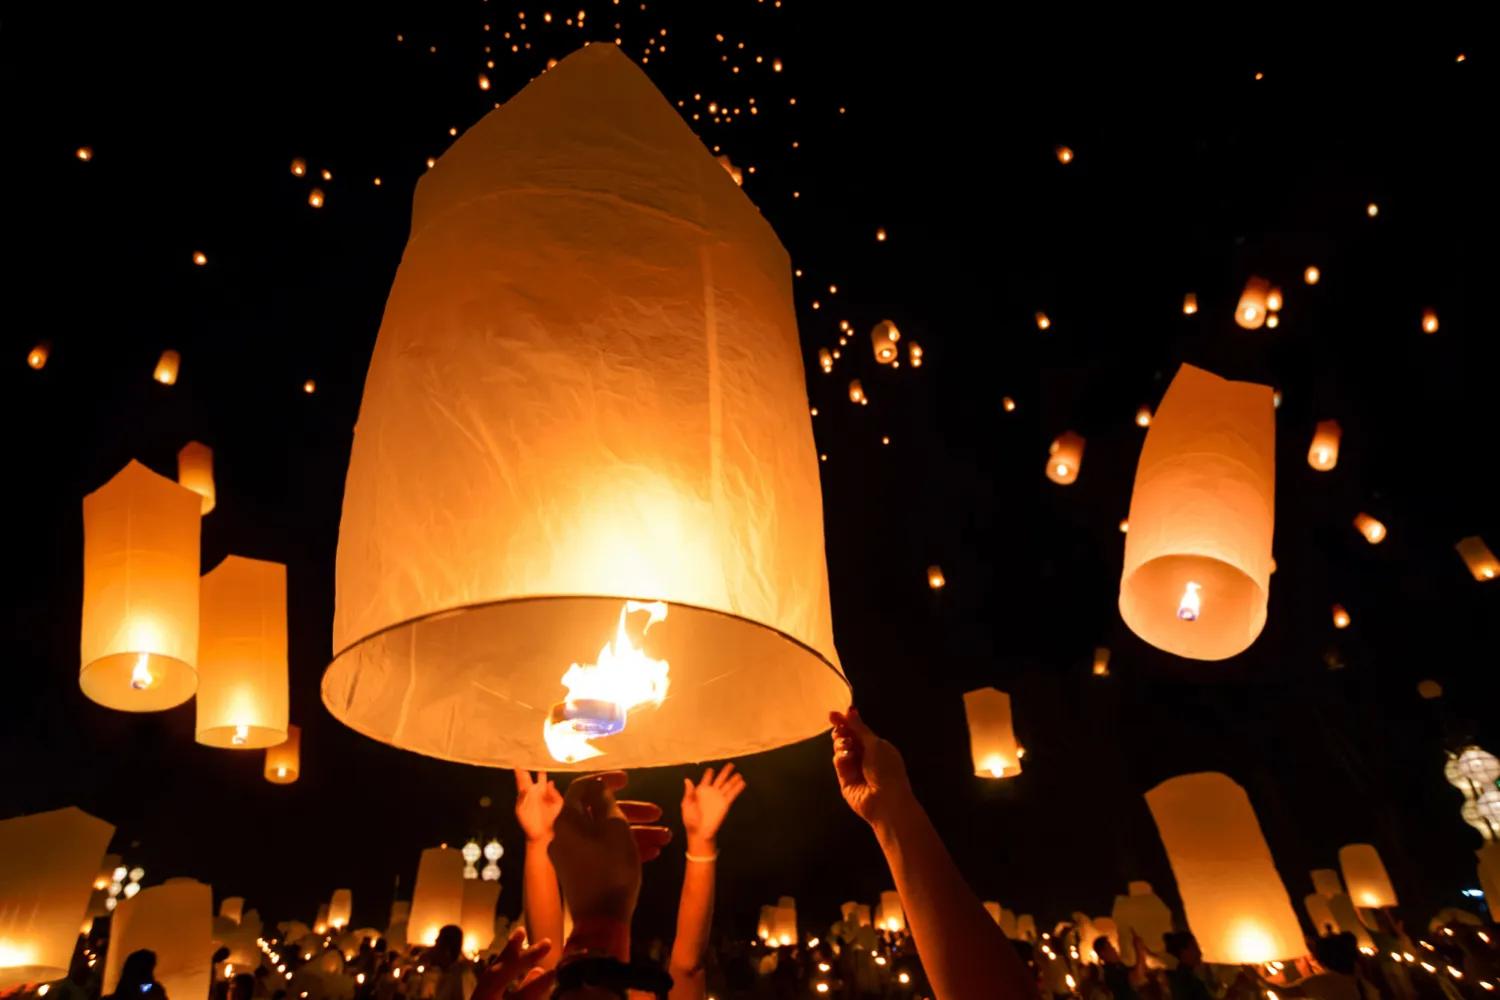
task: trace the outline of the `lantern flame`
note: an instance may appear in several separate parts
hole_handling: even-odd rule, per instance
[[[1190,622],[1197,620],[1201,609],[1201,600],[1200,595],[1201,585],[1195,582],[1188,581],[1180,601],[1177,614],[1179,619]]]
[[[983,767],[994,777],[997,778],[1003,777],[1008,769],[1008,763],[1002,755],[997,754],[993,754],[985,759]]]
[[[249,735],[249,728],[247,724],[236,724],[234,732],[231,738],[232,745],[243,745],[248,741]]]
[[[149,653],[140,653],[131,673],[130,684],[133,689],[143,691],[149,689],[155,681],[155,676],[149,671]]]
[[[590,739],[612,735],[623,730],[630,710],[648,702],[660,706],[669,688],[669,662],[648,657],[631,639],[626,627],[629,615],[643,612],[649,617],[641,630],[642,637],[668,614],[666,602],[625,601],[614,638],[602,647],[594,664],[572,664],[561,678],[568,697],[553,707],[544,723],[543,738],[553,758],[564,763],[574,763],[602,755],[603,751],[592,745]]]

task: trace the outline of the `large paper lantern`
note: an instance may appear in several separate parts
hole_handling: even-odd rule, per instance
[[[898,359],[898,343],[901,338],[901,334],[895,324],[889,320],[883,320],[871,330],[872,347],[875,360],[878,364],[887,365],[891,364]]]
[[[202,578],[198,690],[196,700],[196,741],[205,745],[241,749],[269,748],[286,741],[288,725],[288,692],[286,568],[283,564],[230,555]]]
[[[63,809],[0,820],[0,992],[16,985],[60,979],[67,974],[80,927],[88,911],[101,858],[115,827],[72,806]]]
[[[602,752],[608,767],[627,768],[739,756],[804,739],[827,729],[827,710],[850,699],[833,642],[823,542],[820,486],[793,305],[789,258],[766,221],[639,69],[613,45],[595,44],[574,53],[468,131],[418,183],[410,237],[390,294],[368,374],[345,489],[338,553],[333,662],[323,679],[322,700],[335,717],[368,736],[435,757],[489,766],[568,768]],[[665,602],[648,640],[622,622],[626,599]],[[563,762],[546,745],[544,728],[573,743]],[[587,670],[608,643],[610,668]]]
[[[197,684],[196,662],[198,653],[200,496],[133,461],[107,483],[83,499],[84,553],[80,688],[90,699],[106,707],[129,711],[155,711],[174,707],[192,697]]]
[[[435,943],[438,932],[444,925],[461,925],[464,893],[463,861],[461,853],[456,849],[440,847],[427,849],[422,852],[416,877],[408,920],[407,938],[411,943],[429,946]]]
[[[1309,874],[1315,891],[1326,898],[1331,898],[1344,893],[1344,888],[1342,880],[1338,872],[1332,869],[1312,869]]]
[[[876,920],[877,929],[885,931],[896,932],[905,931],[906,923],[903,906],[898,891],[891,890],[881,892]]]
[[[1320,471],[1331,471],[1337,464],[1342,429],[1336,420],[1325,420],[1318,423],[1309,448],[1308,461],[1313,468]]]
[[[1128,885],[1128,894],[1114,897],[1112,916],[1116,925],[1122,958],[1129,964],[1135,961],[1133,938],[1138,935],[1149,951],[1159,955],[1164,954],[1164,935],[1172,930],[1172,917],[1169,908],[1154,892],[1150,882],[1132,880]]]
[[[1460,540],[1455,547],[1476,581],[1487,582],[1500,576],[1500,562],[1486,545],[1482,538],[1474,535]]]
[[[1228,964],[1255,964],[1298,957],[1306,953],[1302,931],[1245,790],[1222,773],[1208,772],[1173,777],[1147,792],[1145,796],[1163,842],[1182,898],[1187,924],[1196,936],[1206,962]]]
[[[300,774],[300,727],[288,724],[286,740],[267,748],[264,765],[264,777],[270,782],[280,784],[289,784],[295,782]]]
[[[1269,387],[1229,380],[1184,364],[1167,390],[1146,437],[1137,469],[1129,514],[1119,604],[1123,620],[1137,635],[1154,646],[1187,658],[1218,661],[1241,652],[1257,638],[1265,623],[1272,558],[1274,474],[1274,420]]]
[[[178,453],[178,483],[201,496],[201,513],[205,515],[214,509],[216,501],[216,491],[213,473],[213,450],[199,442],[193,441],[184,446]]]
[[[499,881],[477,880],[464,880],[459,924],[463,932],[463,948],[466,953],[476,955],[489,948],[494,938],[496,909],[501,887]]]
[[[778,902],[774,909],[771,936],[775,943],[782,946],[790,946],[798,941],[798,929],[795,899],[789,896],[779,897]]]
[[[1049,479],[1061,485],[1069,485],[1076,481],[1081,465],[1081,461],[1085,445],[1085,438],[1071,431],[1067,431],[1060,435],[1051,443],[1046,467],[1046,474]]]
[[[1348,895],[1359,908],[1380,908],[1396,906],[1398,902],[1396,894],[1382,861],[1374,846],[1369,844],[1350,844],[1340,848],[1338,855],[1344,881],[1348,888]]]
[[[212,977],[212,888],[194,879],[175,878],[141,892],[117,906],[113,916],[102,991],[107,995],[115,992],[125,958],[134,951],[148,949],[156,953],[155,979],[161,983],[169,1000],[190,1000],[208,995]]]
[[[1261,328],[1270,312],[1268,301],[1271,289],[1269,283],[1258,277],[1253,276],[1248,279],[1237,305],[1235,315],[1236,323],[1243,328],[1252,330]]]
[[[224,918],[237,925],[241,923],[244,901],[244,897],[228,897],[220,901],[219,916]]]
[[[334,890],[328,905],[327,922],[332,928],[341,930],[348,925],[352,914],[352,891],[344,888]]]
[[[988,687],[965,693],[963,697],[968,725],[974,771],[977,776],[992,778],[1008,778],[1020,774],[1022,769],[1012,722],[1011,700],[1007,693]]]

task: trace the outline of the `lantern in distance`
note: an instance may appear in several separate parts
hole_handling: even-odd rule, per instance
[[[1198,311],[1198,301],[1195,293],[1190,292],[1185,294],[1183,302],[1182,311],[1184,315],[1195,315]]]
[[[790,946],[798,941],[798,930],[795,898],[788,896],[782,896],[773,911],[772,937],[776,943],[782,946]]]
[[[266,753],[263,773],[266,780],[278,784],[289,784],[295,782],[300,774],[300,726],[287,724],[287,738],[282,742],[266,748]]]
[[[39,343],[31,349],[27,356],[27,365],[34,370],[42,370],[47,363],[50,353],[50,345],[45,341]]]
[[[1012,397],[1006,396],[1001,399],[1001,405],[1004,412],[1008,413],[1015,412],[1017,405]]]
[[[327,902],[320,904],[316,912],[313,924],[313,930],[315,934],[320,935],[328,934],[329,928],[327,917],[328,917],[329,904]]]
[[[291,161],[290,172],[295,176],[300,177],[305,176],[307,168],[305,160],[299,158],[295,158]]]
[[[1016,739],[1014,735],[1010,695],[991,687],[966,692],[963,697],[968,725],[975,776],[994,778],[1008,778],[1020,774],[1022,769]]]
[[[1318,284],[1321,278],[1321,272],[1319,268],[1315,266],[1308,266],[1304,272],[1304,282],[1310,286]]]
[[[311,207],[318,208],[324,207],[325,199],[324,192],[319,188],[314,188],[309,192],[308,199],[308,203]]]
[[[1054,440],[1049,447],[1049,455],[1046,468],[1047,478],[1060,485],[1069,485],[1076,481],[1081,465],[1081,460],[1085,445],[1085,438],[1071,431],[1066,431]]]
[[[904,910],[899,893],[893,889],[881,892],[878,910],[877,929],[893,932],[900,932],[906,929]]]
[[[1431,308],[1423,310],[1422,321],[1422,328],[1424,333],[1429,334],[1433,334],[1437,332],[1439,328],[1439,321],[1437,311]]]
[[[943,572],[940,566],[932,565],[927,568],[927,579],[930,589],[935,590],[943,589],[946,585],[946,580]]]
[[[1265,624],[1269,585],[1274,511],[1274,421],[1269,387],[1227,380],[1189,365],[1182,366],[1165,394],[1146,437],[1137,468],[1128,520],[1119,603],[1122,619],[1140,638],[1166,651],[1192,659],[1220,660],[1241,652],[1253,642]]]
[[[862,405],[868,405],[868,399],[864,391],[861,383],[859,379],[853,379],[849,384],[848,394],[851,402]]]
[[[1050,328],[1051,323],[1050,319],[1044,311],[1037,311],[1035,314],[1035,321],[1038,329],[1044,331]]]
[[[1339,859],[1344,881],[1348,888],[1348,895],[1357,906],[1368,908],[1395,907],[1399,901],[1376,849],[1371,844],[1349,844],[1339,849]]]
[[[120,904],[114,912],[103,980],[105,994],[115,993],[126,956],[137,950],[148,949],[156,953],[155,979],[160,982],[169,998],[207,996],[212,980],[212,933],[213,911],[211,886],[192,879],[174,878],[141,892]]]
[[[243,913],[244,897],[228,897],[220,901],[219,916],[237,925],[241,923]]]
[[[1345,608],[1339,604],[1332,605],[1332,619],[1335,628],[1340,629],[1347,628],[1351,620],[1349,615]]]
[[[465,880],[463,888],[463,896],[459,925],[463,932],[463,949],[466,954],[473,956],[481,953],[490,947],[495,935],[495,912],[502,886],[498,880]]]
[[[1378,544],[1386,538],[1387,530],[1384,524],[1366,513],[1360,512],[1355,517],[1353,523],[1356,528],[1370,544]]]
[[[417,184],[410,240],[393,283],[366,379],[344,495],[338,552],[333,662],[322,679],[323,703],[343,724],[403,749],[475,765],[557,769],[547,733],[575,735],[611,767],[653,766],[757,752],[826,732],[828,705],[847,704],[849,690],[832,641],[818,471],[788,256],[767,221],[635,63],[612,44],[582,47],[464,132]],[[647,636],[632,615],[619,638],[627,600],[663,612]],[[422,389],[436,369],[447,373],[440,396]],[[600,767],[572,754],[570,768]],[[414,913],[410,938],[425,931]]]
[[[772,943],[772,933],[776,917],[776,907],[772,905],[763,905],[760,909],[757,925],[757,936],[762,942]]]
[[[1193,929],[1206,962],[1228,964],[1256,964],[1299,957],[1306,951],[1301,928],[1245,790],[1222,773],[1208,772],[1173,777],[1147,792],[1145,796],[1163,842],[1182,897],[1187,923]]]
[[[1132,880],[1128,885],[1128,895],[1114,897],[1112,916],[1116,925],[1122,957],[1128,956],[1129,961],[1134,962],[1134,937],[1138,935],[1149,950],[1159,955],[1164,951],[1164,935],[1171,931],[1173,925],[1171,912],[1164,902],[1155,894],[1150,882]]]
[[[272,747],[287,740],[288,716],[288,672],[286,612],[286,568],[282,564],[230,555],[202,578],[199,667],[195,738],[198,743],[224,748],[255,749]]]
[[[1266,292],[1266,309],[1271,313],[1275,313],[1280,311],[1283,305],[1283,297],[1280,287],[1273,286]]]
[[[1253,276],[1248,279],[1237,305],[1235,315],[1236,324],[1248,330],[1260,329],[1270,311],[1268,300],[1271,289],[1269,283],[1258,277]]]
[[[153,380],[164,385],[176,385],[180,364],[180,356],[177,351],[168,349],[162,352],[153,373]]]
[[[328,925],[334,929],[341,930],[349,923],[352,913],[352,892],[348,889],[337,889],[333,893],[328,904],[327,919]]]
[[[1336,467],[1341,439],[1341,428],[1337,420],[1324,420],[1317,424],[1308,452],[1308,464],[1318,471],[1329,471]]]
[[[889,320],[882,320],[871,330],[871,338],[874,357],[878,364],[886,365],[896,361],[898,356],[898,350],[897,345],[901,338],[901,334],[895,324]]]
[[[1095,677],[1108,677],[1111,652],[1108,647],[1097,647],[1094,652],[1092,672]]]
[[[908,341],[908,348],[909,364],[914,368],[922,367],[924,354],[922,347],[916,341]]]
[[[1495,579],[1500,573],[1500,562],[1488,548],[1483,539],[1477,536],[1470,536],[1459,541],[1455,547],[1475,580],[1481,582],[1485,582]]]
[[[1331,869],[1314,869],[1309,872],[1315,892],[1329,899],[1345,893],[1343,883],[1338,871]]]
[[[1059,163],[1065,165],[1071,163],[1074,158],[1074,152],[1071,148],[1064,145],[1060,145],[1055,147],[1054,153]]]
[[[1136,425],[1142,428],[1148,428],[1152,420],[1152,413],[1150,407],[1142,404],[1138,409],[1135,419]]]
[[[1420,697],[1426,700],[1434,700],[1441,697],[1443,693],[1443,689],[1440,683],[1432,679],[1424,679],[1418,683],[1417,688]]]
[[[51,981],[67,975],[81,923],[87,914],[102,856],[115,827],[72,806],[63,809],[0,820],[0,992],[21,984]]]
[[[429,946],[434,945],[439,929],[449,924],[461,924],[465,880],[463,876],[464,861],[460,852],[453,848],[440,847],[427,849],[422,852],[416,877],[408,920],[408,939],[411,943]]]
[[[201,512],[204,516],[214,509],[216,502],[216,492],[213,474],[213,450],[199,442],[191,441],[178,452],[178,483],[195,492],[202,498]]]
[[[199,590],[198,580],[200,496],[132,461],[110,481],[83,499],[84,557],[80,687],[90,699],[106,707],[129,711],[156,711],[174,707],[192,696],[197,685]]]
[[[1328,899],[1317,893],[1310,893],[1304,897],[1304,907],[1317,935],[1322,937],[1339,931],[1339,925],[1333,913]]]
[[[834,359],[832,354],[828,348],[820,348],[818,354],[819,364],[824,373],[831,373],[833,366]]]

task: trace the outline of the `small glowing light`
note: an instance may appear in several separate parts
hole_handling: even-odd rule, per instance
[[[909,984],[911,978],[908,972],[903,971],[898,974],[898,982],[904,985]]]
[[[1055,148],[1055,155],[1059,163],[1065,165],[1071,163],[1074,158],[1074,152],[1071,148],[1064,145],[1060,145]]]
[[[380,177],[377,176],[373,178],[373,185],[378,187],[382,185],[382,181]]]
[[[817,967],[820,972],[826,972],[830,971],[831,967],[828,962],[820,962]]]
[[[1008,761],[1002,756],[998,754],[992,754],[985,758],[983,765],[984,769],[994,778],[999,778],[1004,776],[1008,769]],[[897,929],[893,925],[892,930]]]
[[[44,344],[39,344],[30,351],[27,356],[27,363],[29,367],[35,370],[39,370],[45,367],[49,354],[48,347]]]
[[[332,181],[332,174],[330,169],[325,168],[321,170],[321,176],[324,181]]]
[[[1374,202],[1369,202],[1366,207],[1366,213],[1369,218],[1374,218],[1378,216],[1379,212],[1379,208],[1378,204]]]
[[[1429,308],[1424,310],[1422,317],[1422,328],[1425,333],[1432,334],[1438,331],[1439,327],[1439,322],[1438,315],[1435,309]]]
[[[45,997],[50,990],[50,984],[44,983],[38,987],[36,992],[38,997]]]
[[[1258,70],[1254,75],[1254,80],[1260,81],[1264,79],[1264,73]]]
[[[304,160],[300,158],[295,158],[291,161],[290,168],[290,172],[295,176],[300,177],[305,176],[307,168]]]
[[[1177,615],[1179,619],[1190,622],[1198,620],[1201,608],[1201,600],[1200,595],[1201,585],[1195,582],[1188,581],[1180,601]]]
[[[1316,285],[1320,281],[1321,275],[1320,269],[1315,266],[1308,266],[1303,273],[1304,280],[1307,285]]]
[[[1152,412],[1148,406],[1142,405],[1138,410],[1135,419],[1137,426],[1144,428],[1149,427],[1152,419]]]
[[[249,727],[245,724],[237,724],[231,739],[232,745],[242,745],[248,741],[249,735]]]
[[[1424,961],[1420,963],[1422,969],[1430,974],[1436,972],[1436,967]]]
[[[828,983],[820,981],[821,982],[816,983],[815,988],[816,992],[823,994],[829,992],[829,987]]]
[[[1386,525],[1365,513],[1361,512],[1354,519],[1354,524],[1356,528],[1366,539],[1371,544],[1377,544],[1383,541],[1387,533]]]
[[[1063,462],[1058,462],[1055,468],[1057,475],[1060,477],[1066,477],[1069,472],[1069,466]]]
[[[1279,409],[1282,402],[1283,396],[1279,389],[1275,389],[1273,392],[1273,409]]]
[[[88,146],[79,146],[75,152],[77,159],[84,162],[90,162],[93,156],[92,148]]]
[[[1119,521],[1118,528],[1121,534],[1128,533],[1129,527],[1129,519],[1122,519]]]
[[[491,82],[487,74],[479,73],[477,80],[479,89],[483,91],[487,91],[491,89]]]
[[[1013,399],[1013,398],[1006,396],[1007,397],[1002,397],[1001,404],[1003,411],[1009,413],[1015,411],[1017,405]]]
[[[1073,975],[1070,973],[1065,975],[1065,982],[1069,989],[1072,990],[1076,988],[1076,981]],[[1076,957],[1076,949],[1073,949],[1074,957]]]
[[[778,58],[773,60],[772,65],[773,72],[781,73],[783,69],[783,63],[781,59]],[[1462,60],[1462,56],[1460,56],[1460,60]]]
[[[1190,292],[1185,294],[1182,309],[1183,315],[1195,315],[1198,311],[1198,301],[1195,293]]]
[[[362,972],[357,974],[355,978],[357,983],[362,985],[366,980],[366,974]]]
[[[885,242],[887,239],[887,231],[883,228],[877,228],[875,235],[876,240],[879,242]]]
[[[1035,312],[1035,321],[1038,329],[1044,331],[1050,328],[1051,322],[1049,317],[1042,311]]]
[[[313,188],[308,195],[308,203],[311,207],[318,208],[323,207],[325,199],[323,191],[317,188]]]
[[[140,653],[131,673],[130,683],[131,688],[135,690],[146,690],[151,687],[155,679],[149,668],[149,653]]]
[[[945,577],[941,568],[936,565],[928,566],[927,573],[927,579],[930,589],[935,590],[943,589],[946,585]]]
[[[881,441],[882,445],[889,445],[890,441],[889,436],[882,436]]]
[[[1268,329],[1273,329],[1279,326],[1279,316],[1275,314],[1271,314],[1266,319],[1265,324]]]
[[[124,897],[128,899],[134,897],[141,889],[139,882],[131,882],[124,885],[122,892]]]
[[[1342,605],[1334,604],[1332,610],[1333,623],[1336,629],[1342,629],[1347,628],[1351,620],[1349,615]]]
[[[428,157],[426,160],[426,165],[429,169],[435,166],[436,159],[432,157]]]
[[[312,379],[308,379],[304,381],[302,388],[305,394],[311,395],[315,393],[316,389],[316,382]]]
[[[874,960],[877,966],[884,966],[887,964],[886,960],[884,956],[877,955]]]
[[[1455,979],[1463,980],[1463,975],[1462,971],[1452,965],[1448,965],[1446,968],[1450,976]]]
[[[1267,293],[1266,302],[1266,307],[1271,312],[1276,312],[1280,311],[1283,305],[1283,299],[1281,289],[1274,287]]]
[[[192,256],[193,263],[198,266],[204,266],[207,264],[208,260],[206,253],[199,251],[195,251]]]

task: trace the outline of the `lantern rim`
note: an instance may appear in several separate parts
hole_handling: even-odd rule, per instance
[[[301,771],[297,768],[289,767],[287,769],[288,773],[284,776],[278,776],[273,768],[266,768],[264,776],[268,782],[278,784],[291,784],[298,780]]]
[[[250,724],[245,726],[246,734],[243,741],[235,743],[234,738],[238,726],[234,724],[204,727],[196,731],[195,740],[198,744],[233,750],[262,750],[283,744],[287,741],[287,731],[285,727],[279,728],[273,726]]]
[[[1122,578],[1118,607],[1122,618],[1133,632],[1160,649],[1185,658],[1208,661],[1226,660],[1248,649],[1263,631],[1267,616],[1268,587],[1230,562],[1203,554],[1176,552],[1157,556],[1131,568]],[[1244,630],[1236,631],[1212,627],[1213,608],[1205,611],[1202,620],[1185,620],[1178,615],[1177,595],[1191,578],[1201,584],[1205,606],[1216,605],[1218,614],[1232,621],[1248,610]],[[1241,610],[1234,605],[1247,600],[1249,607]]]
[[[112,653],[83,664],[79,677],[80,688],[89,699],[105,707],[126,712],[150,712],[174,708],[189,701],[197,691],[198,674],[195,666],[183,660],[162,653],[136,650]],[[130,685],[131,674],[143,653],[148,657],[147,664],[156,679],[151,690],[136,692]]]

